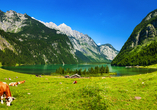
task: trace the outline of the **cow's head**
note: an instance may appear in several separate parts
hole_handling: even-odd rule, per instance
[[[16,98],[12,97],[8,97],[6,102],[8,107],[9,105],[10,107],[11,102]]]

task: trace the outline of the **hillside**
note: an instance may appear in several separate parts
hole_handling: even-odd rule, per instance
[[[112,65],[124,66],[133,65],[147,65],[156,64],[157,62],[157,10],[155,10],[151,12],[141,21],[141,23],[136,26],[131,35],[126,42],[122,48],[119,53],[112,62]]]
[[[6,70],[0,68],[0,81],[8,83],[26,80],[25,84],[21,84],[16,87],[10,86],[10,91],[11,89],[12,96],[16,98],[12,103],[11,107],[7,107],[5,103],[0,105],[1,110],[7,110],[5,109],[14,110],[18,110],[19,108],[23,110],[33,109],[34,110],[43,110],[47,109],[52,110],[52,109],[57,110],[65,109],[70,110],[75,110],[73,109],[82,110],[92,109],[97,110],[106,110],[104,109],[111,110],[123,109],[136,110],[155,110],[157,107],[157,87],[156,83],[157,77],[157,73],[152,73],[140,75],[120,77],[111,77],[113,78],[105,77],[101,77],[79,78],[64,78],[61,76],[46,76],[46,75],[39,77],[34,76],[36,75],[24,74],[10,71]],[[76,80],[78,84],[72,84]],[[9,77],[12,80],[8,80]]]
[[[111,60],[111,61],[116,57],[119,52],[119,51],[114,48],[111,44],[104,44],[99,46],[100,52],[107,56],[107,59]]]
[[[0,12],[0,39],[3,39],[0,44],[0,49],[1,55],[0,62],[4,65],[26,64],[53,64],[57,63],[60,64],[65,63],[69,64],[78,63],[78,61],[76,57],[73,53],[73,47],[69,39],[66,35],[60,34],[56,34],[56,30],[52,29],[51,29],[47,27],[41,23],[33,19],[29,16],[26,14],[21,14],[17,13],[14,11],[8,11],[5,13],[1,11]]]
[[[117,51],[110,43],[109,45],[107,44],[101,45],[103,46],[98,46],[91,37],[86,34],[84,34],[78,31],[74,30],[71,29],[71,27],[66,25],[65,23],[61,24],[58,26],[54,23],[53,22],[45,23],[41,21],[39,22],[41,22],[46,26],[52,29],[54,29],[58,30],[57,33],[59,33],[66,34],[69,38],[73,46],[76,53],[76,57],[77,56],[82,59],[86,58],[86,62],[88,60],[94,62],[101,62],[112,61],[118,53],[120,51]],[[81,53],[81,57],[80,55]],[[82,57],[84,58],[81,58]]]
[[[88,62],[110,62],[114,58],[117,53],[117,51],[112,54],[109,50],[113,51],[112,48],[106,47],[105,51],[101,52],[99,46],[87,35],[85,35],[77,31],[73,30],[71,30],[71,28],[64,24],[62,24],[56,28],[51,28],[42,22],[35,19],[31,17],[26,14],[21,14],[11,10],[5,13],[1,11],[0,12],[0,51],[1,55],[0,58],[0,62],[2,62],[2,65],[28,64],[72,64]],[[52,27],[52,22],[51,25]]]

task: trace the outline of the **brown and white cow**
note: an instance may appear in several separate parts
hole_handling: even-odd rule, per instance
[[[20,84],[25,83],[25,79],[24,81],[19,81],[18,84]]]
[[[17,86],[18,84],[18,82],[13,82],[9,83],[9,86]]]
[[[1,104],[3,104],[3,98],[7,99],[6,100],[7,106],[10,106],[11,103],[15,98],[11,96],[11,92],[9,86],[4,82],[0,82],[0,92],[1,100]]]

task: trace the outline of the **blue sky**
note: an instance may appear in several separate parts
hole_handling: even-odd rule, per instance
[[[84,34],[88,34],[98,45],[98,43],[103,44],[109,43],[118,50],[120,50],[131,34],[136,25],[138,25],[147,14],[152,11],[156,9],[157,9],[157,0],[3,0],[0,5],[0,9],[4,12],[11,10],[24,14],[25,13],[32,17],[45,22],[53,22],[58,25],[64,23],[69,26],[74,30],[76,30],[83,33]]]

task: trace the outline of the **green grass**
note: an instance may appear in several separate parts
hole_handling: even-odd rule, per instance
[[[2,67],[2,63],[0,61],[0,67]]]
[[[157,64],[153,64],[155,65],[143,66],[139,66],[139,68],[155,68],[156,69],[157,68]]]
[[[157,64],[152,65],[148,66],[148,68],[157,68]]]
[[[127,110],[125,109],[132,110],[152,110],[157,108],[157,72],[146,74],[132,76],[118,77],[111,77],[113,78],[105,77],[99,77],[79,78],[75,79],[65,78],[61,76],[47,76],[45,75],[41,77],[36,77],[35,75],[31,75],[14,72],[6,70],[0,68],[0,81],[7,82],[7,83],[25,80],[27,81],[23,84],[21,84],[16,87],[10,87],[12,96],[16,98],[12,103],[11,107],[7,107],[6,104],[0,104],[0,109],[3,110],[106,110],[104,109],[111,110]],[[77,79],[77,85],[72,83]],[[9,77],[13,80],[5,80],[5,78],[9,78]],[[141,97],[140,100],[135,99],[135,97]]]

